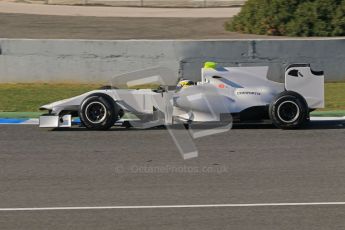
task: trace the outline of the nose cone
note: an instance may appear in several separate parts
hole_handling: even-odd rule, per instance
[[[43,110],[52,110],[53,108],[52,104],[47,104],[42,106],[38,109]]]

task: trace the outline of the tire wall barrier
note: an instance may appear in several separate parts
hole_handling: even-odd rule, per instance
[[[291,63],[310,63],[313,69],[325,71],[326,81],[345,81],[345,39],[293,40],[177,40],[128,40],[124,41],[82,40],[39,40],[17,39],[0,39],[0,83],[30,82],[69,82],[92,83],[108,83],[112,77],[124,73],[146,68],[158,66],[168,66],[176,72],[176,81],[179,76],[187,79],[196,80],[200,79],[200,69],[205,61],[214,61],[224,66],[248,66],[261,65],[270,67],[268,75],[269,79],[284,82],[284,68]]]

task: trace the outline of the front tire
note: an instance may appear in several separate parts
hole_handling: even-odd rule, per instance
[[[79,116],[81,121],[87,129],[94,130],[106,130],[111,128],[114,124],[118,118],[118,110],[116,105],[112,99],[105,95],[91,95],[85,99],[82,103],[79,110]]]
[[[309,110],[308,105],[306,101],[302,96],[295,92],[291,91],[284,91],[275,97],[269,108],[269,114],[270,118],[275,126],[282,129],[295,129],[300,127],[306,123],[309,117]]]

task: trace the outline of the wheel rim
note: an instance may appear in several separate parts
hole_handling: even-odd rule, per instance
[[[300,109],[297,103],[293,101],[283,101],[278,107],[277,111],[279,119],[286,123],[292,123],[296,121],[299,117],[300,113]]]
[[[107,110],[105,106],[102,103],[98,102],[93,102],[86,106],[85,112],[86,118],[92,123],[97,124],[103,122],[106,118]]]

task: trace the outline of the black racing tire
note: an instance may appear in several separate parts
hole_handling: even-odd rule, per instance
[[[271,120],[276,127],[283,129],[296,129],[301,127],[306,124],[309,118],[309,110],[308,105],[305,99],[299,94],[295,92],[291,91],[284,91],[276,96],[272,102],[269,107],[269,115]]]
[[[97,94],[93,94],[84,99],[80,106],[79,111],[79,116],[82,123],[87,129],[94,130],[107,130],[111,128],[115,123],[118,119],[118,115],[119,109],[115,102],[107,95]]]

